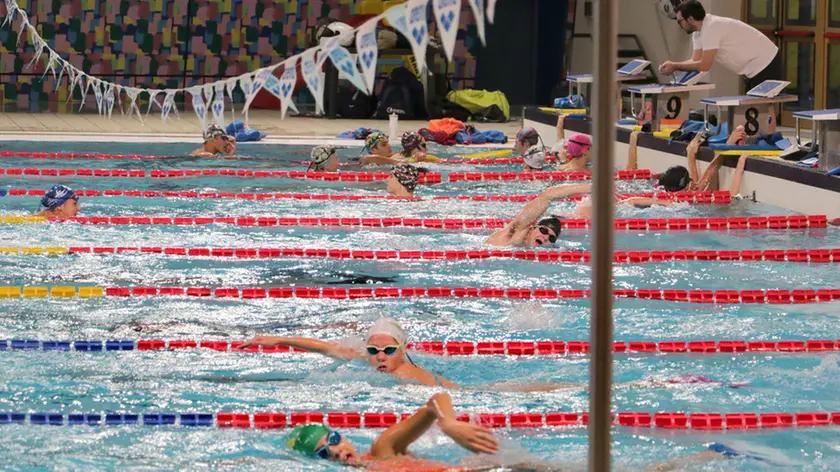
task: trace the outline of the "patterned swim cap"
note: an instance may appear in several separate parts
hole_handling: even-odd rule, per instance
[[[226,131],[219,126],[215,124],[208,125],[203,134],[204,141],[206,142],[222,137],[227,137]]]
[[[57,208],[69,200],[72,199],[78,200],[78,195],[69,187],[62,185],[55,185],[41,198],[41,205],[50,210]]]
[[[336,149],[334,146],[324,145],[315,146],[311,151],[310,160],[310,169],[318,171],[323,169],[326,162],[336,153]]]
[[[397,180],[402,185],[410,192],[413,192],[418,183],[419,177],[419,169],[408,164],[400,164],[393,167],[391,173]]]
[[[516,140],[521,141],[533,139],[539,137],[539,135],[535,128],[530,127],[520,130],[516,135]]]
[[[370,134],[365,138],[365,143],[364,152],[370,152],[372,148],[379,144],[383,141],[387,141],[388,137],[384,133],[378,132],[374,132]]]
[[[401,143],[405,153],[410,153],[419,148],[424,138],[416,132],[412,132],[406,131],[401,137]]]
[[[545,151],[543,147],[538,145],[535,145],[530,148],[526,152],[523,156],[524,163],[530,167],[530,168],[540,170],[544,168],[547,164]]]

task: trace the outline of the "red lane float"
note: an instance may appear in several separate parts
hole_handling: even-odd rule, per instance
[[[497,299],[535,299],[548,300],[589,298],[589,289],[545,289],[478,287],[345,288],[331,287],[210,288],[206,287],[108,287],[103,290],[106,297],[155,296],[176,296],[251,299],[264,299],[268,298],[333,299],[342,300],[353,299],[416,298],[474,298]],[[708,304],[796,304],[828,302],[840,299],[840,288],[783,290],[775,289],[740,290],[614,289],[614,296],[618,298],[632,298]]]
[[[589,263],[591,256],[590,251],[487,250],[453,250],[433,251],[409,250],[405,251],[385,250],[307,248],[228,248],[144,247],[70,247],[67,253],[87,253],[102,254],[125,253],[144,253],[198,257],[275,258],[310,257],[310,258],[388,260],[396,259],[407,260],[471,260],[495,258],[548,262]],[[729,250],[625,251],[615,251],[614,263],[642,263],[678,260],[705,261],[744,261],[749,262],[764,261],[825,263],[840,262],[840,248],[825,249],[807,249]]]
[[[204,217],[131,217],[114,216],[110,217],[49,217],[44,221],[53,222],[67,222],[83,224],[116,225],[187,225],[228,224],[251,227],[290,226],[392,227],[403,227],[437,229],[467,229],[478,228],[495,229],[502,228],[512,220],[499,218],[345,218],[319,217],[258,217],[254,216]],[[615,219],[614,226],[616,230],[629,231],[714,231],[744,229],[753,230],[823,228],[827,228],[827,217],[823,215],[799,215],[795,216],[680,218],[645,218]],[[563,229],[588,229],[592,221],[583,219],[563,219]],[[3,217],[3,223],[17,223],[20,217]]]
[[[275,171],[248,169],[153,169],[148,172],[148,178],[172,178],[214,176],[223,176],[245,178],[285,178],[351,182],[366,182],[386,180],[390,177],[390,172],[333,172]],[[450,182],[467,181],[580,181],[591,180],[591,171],[564,172],[451,172],[446,180]],[[132,169],[38,168],[0,168],[0,175],[19,176],[67,176],[108,178],[147,177],[146,171],[141,169]],[[615,172],[616,180],[649,180],[654,178],[650,170],[620,170]],[[433,172],[420,173],[420,183],[434,184],[443,182],[441,173]]]
[[[536,198],[537,194],[521,195],[507,195],[501,194],[479,195],[446,195],[429,197],[382,195],[322,194],[298,193],[254,193],[179,191],[151,191],[107,189],[103,190],[91,190],[83,189],[74,191],[79,195],[87,197],[112,196],[123,196],[153,198],[222,198],[252,200],[310,200],[323,201],[398,200],[418,201],[439,200],[449,200],[483,202],[527,202]],[[731,202],[731,195],[729,191],[717,191],[715,192],[671,192],[620,194],[621,198],[640,197],[691,203],[710,203],[727,204]],[[44,196],[46,189],[7,189],[6,196]],[[587,195],[575,195],[561,200],[568,201],[582,201]]]

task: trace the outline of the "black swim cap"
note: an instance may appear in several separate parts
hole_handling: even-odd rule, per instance
[[[674,192],[683,191],[688,186],[690,179],[689,170],[683,166],[672,166],[660,175],[658,181],[659,185],[669,192]]]
[[[555,216],[550,216],[550,217],[542,219],[538,221],[537,226],[544,226],[552,230],[556,236],[561,235],[562,221],[559,217]]]

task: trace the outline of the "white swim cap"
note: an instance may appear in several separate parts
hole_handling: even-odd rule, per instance
[[[385,335],[393,337],[402,348],[405,348],[407,339],[406,334],[397,321],[391,318],[382,317],[375,321],[368,331],[367,334],[366,340],[368,340],[375,335]]]

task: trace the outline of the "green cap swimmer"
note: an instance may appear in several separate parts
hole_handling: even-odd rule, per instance
[[[292,432],[286,445],[293,449],[304,453],[310,455],[314,453],[317,445],[321,438],[330,432],[330,429],[322,424],[315,423],[296,427]]]

